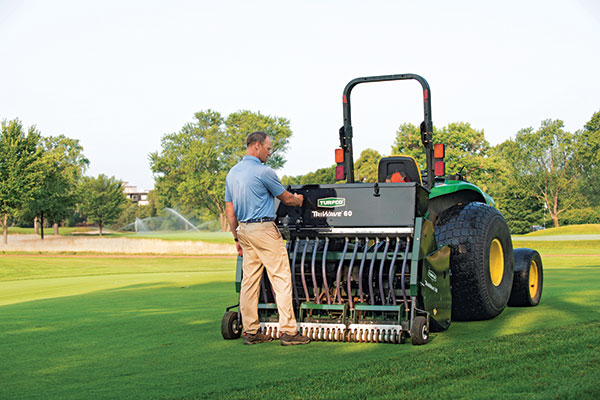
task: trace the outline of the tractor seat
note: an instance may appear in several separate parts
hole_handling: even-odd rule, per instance
[[[378,170],[378,183],[388,182],[398,183],[403,182],[416,182],[422,185],[421,174],[415,159],[410,156],[402,155],[404,156],[395,156],[385,157],[380,160]]]

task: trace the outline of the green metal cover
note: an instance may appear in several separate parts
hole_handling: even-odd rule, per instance
[[[419,257],[421,250],[421,233],[423,222],[423,218],[419,217],[415,219],[414,236],[413,234],[414,240],[412,244],[412,254],[410,257],[411,262],[410,271],[410,296],[417,296],[418,292],[418,275]]]
[[[434,225],[426,218],[416,218],[415,223],[414,239],[411,260],[410,295],[418,297],[424,302],[421,306],[428,312],[430,317],[434,319],[437,324],[445,329],[449,326],[451,315],[451,298],[449,265],[450,261],[450,250],[449,246],[438,247],[435,240]]]
[[[495,207],[495,203],[491,196],[482,191],[479,187],[471,183],[463,181],[458,181],[446,180],[443,185],[436,186],[432,188],[430,192],[429,199],[433,199],[438,197],[465,190],[473,191],[479,193],[483,198],[488,205]]]
[[[431,317],[444,329],[449,328],[451,317],[451,307],[450,268],[450,247],[446,245],[430,254],[423,259],[423,268],[421,280],[421,292],[424,303],[424,309],[429,312]]]

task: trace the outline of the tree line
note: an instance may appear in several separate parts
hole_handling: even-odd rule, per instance
[[[121,182],[114,177],[108,177],[102,174],[97,177],[89,177],[84,175],[89,163],[78,140],[69,138],[64,135],[45,137],[34,127],[25,130],[21,122],[17,119],[9,121],[2,120],[0,134],[0,222],[3,232],[3,244],[8,243],[8,225],[29,226],[33,220],[39,225],[43,240],[45,225],[53,226],[56,235],[60,224],[66,221],[90,221],[98,226],[101,234],[104,226],[116,221],[129,202],[122,189]]]
[[[292,130],[288,119],[244,110],[225,116],[215,110],[204,110],[195,114],[193,120],[182,127],[180,131],[162,136],[160,150],[149,154],[149,164],[155,180],[155,189],[149,193],[150,205],[140,207],[128,200],[118,179],[101,175],[94,177],[84,176],[89,163],[78,140],[62,136],[44,137],[33,127],[26,131],[19,120],[3,121],[0,139],[0,216],[5,244],[8,224],[27,224],[34,219],[57,227],[62,222],[86,221],[95,223],[100,229],[111,224],[123,226],[138,218],[154,216],[158,210],[167,207],[174,208],[197,220],[216,219],[221,230],[227,230],[224,199],[225,178],[230,168],[245,155],[245,139],[248,133],[260,130],[270,135],[273,141],[272,155],[267,164],[277,170],[284,166]],[[455,122],[443,127],[434,127],[434,142],[446,144],[446,173],[460,173],[491,195],[514,233],[525,233],[534,225],[558,226],[562,224],[600,223],[600,117],[600,110],[577,132],[567,132],[561,120],[543,120],[538,128],[523,128],[513,137],[493,147],[485,138],[484,131],[476,129],[466,122]],[[412,155],[423,170],[425,162],[419,127],[408,123],[398,127],[389,155]],[[373,149],[365,149],[355,162],[356,181],[376,182],[378,161],[384,156]],[[298,176],[282,176],[283,185],[335,183],[335,164]]]

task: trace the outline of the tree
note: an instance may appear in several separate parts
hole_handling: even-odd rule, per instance
[[[292,133],[287,119],[263,115],[249,111],[241,111],[231,114],[225,119],[217,112],[209,110],[196,113],[194,122],[186,124],[178,133],[165,135],[162,139],[162,151],[149,154],[152,171],[155,175],[156,187],[160,205],[170,207],[180,206],[187,212],[194,211],[198,213],[201,209],[205,208],[218,218],[222,230],[227,231],[224,195],[226,176],[230,169],[242,158],[246,151],[245,140],[248,134],[257,131],[263,131],[271,137],[273,146],[268,165],[276,169],[282,167],[285,162],[284,154],[290,137]]]
[[[445,144],[445,158],[446,170],[449,174],[461,171],[472,183],[485,187],[493,179],[497,172],[495,164],[488,159],[488,154],[490,146],[485,138],[483,130],[475,130],[469,123],[461,122],[454,122],[440,129],[433,127],[433,142]],[[424,170],[426,161],[425,150],[421,142],[420,128],[410,124],[402,124],[397,131],[395,141],[392,147],[392,155],[408,155],[414,157],[422,170]]]
[[[99,235],[102,236],[102,231],[103,227],[117,221],[122,211],[130,201],[123,192],[122,183],[114,177],[110,177],[100,174],[97,178],[89,177],[84,177],[79,188],[80,201],[80,209],[92,222],[98,225],[99,229]]]
[[[505,154],[512,168],[512,175],[515,179],[516,184],[522,187],[531,189],[531,193],[545,204],[555,227],[559,227],[559,215],[575,204],[578,199],[574,194],[577,185],[576,178],[578,161],[576,149],[574,145],[574,135],[563,130],[564,125],[561,120],[543,120],[539,129],[527,128],[518,132],[514,140],[507,141]]]
[[[299,185],[322,184],[332,184],[336,183],[335,176],[335,169],[336,165],[332,165],[331,167],[327,167],[318,169],[313,172],[310,172],[304,175],[299,175],[295,177],[291,176],[285,176],[285,175],[281,178],[281,182],[284,186],[291,185]]]
[[[379,162],[382,157],[380,153],[373,149],[367,148],[361,152],[360,156],[355,163],[355,180],[358,182],[366,182],[373,183],[378,181],[378,168]]]
[[[61,136],[42,138],[40,144],[43,153],[39,161],[39,168],[40,172],[35,188],[33,199],[27,202],[22,213],[29,218],[37,218],[41,224],[41,237],[44,238],[43,228],[45,219],[54,225],[54,233],[58,236],[58,224],[72,214],[75,208],[77,200],[77,187],[85,170],[89,164],[88,160],[83,154],[83,149],[78,140]]]
[[[397,129],[395,140],[392,146],[392,155],[407,155],[415,158],[421,170],[424,170],[426,161],[424,148],[421,142],[421,136],[419,127],[409,123],[404,123]],[[433,137],[436,142],[439,142],[439,131],[434,126],[433,131]]]
[[[512,166],[510,165],[509,154],[513,151],[511,143],[507,141],[491,148],[488,162],[494,163],[497,172],[494,179],[489,182],[487,192],[494,198],[496,207],[500,210],[506,221],[512,234],[521,234],[529,232],[532,226],[543,223],[544,213],[543,202],[538,199],[529,187],[522,186],[515,180]]]
[[[148,204],[144,206],[140,206],[145,208],[144,213],[144,218],[149,217],[153,217],[157,215],[159,206],[158,201],[157,191],[155,190],[150,190],[147,196]]]
[[[578,167],[581,178],[579,182],[579,191],[583,197],[588,201],[591,206],[600,206],[600,187],[597,182],[600,182],[600,110],[592,115],[592,118],[585,125],[583,130],[579,131],[576,135],[576,150],[579,163]]]
[[[24,203],[32,199],[35,191],[35,184],[39,179],[40,171],[38,161],[41,156],[41,149],[38,145],[40,138],[39,132],[35,130],[35,127],[31,127],[26,134],[20,121],[16,119],[11,121],[2,120],[0,135],[0,213],[2,217],[0,223],[3,228],[3,242],[7,245],[8,225],[8,217],[22,207]]]
[[[124,208],[116,222],[116,226],[122,227],[135,222],[136,218],[138,218],[142,220],[146,218],[155,217],[158,211],[156,191],[154,190],[150,190],[147,196],[148,204],[142,205],[138,203],[131,202]]]
[[[122,210],[118,218],[115,222],[115,226],[123,227],[135,222],[137,218],[143,219],[138,216],[140,206],[130,200],[129,202]]]

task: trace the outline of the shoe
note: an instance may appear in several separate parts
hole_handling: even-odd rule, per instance
[[[244,334],[244,344],[247,345],[270,342],[273,340],[272,337],[266,335],[259,331],[255,334],[251,334],[247,333]]]
[[[306,336],[301,335],[300,333],[296,333],[295,335],[291,335],[283,333],[280,339],[282,347],[283,346],[308,344],[311,340]]]

